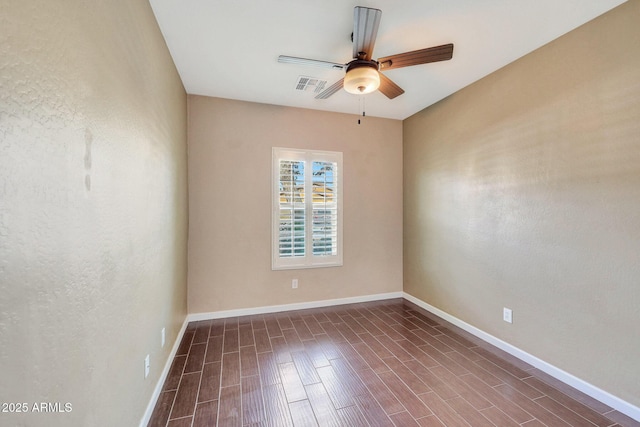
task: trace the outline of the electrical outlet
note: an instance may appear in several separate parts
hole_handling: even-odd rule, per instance
[[[298,287],[298,279],[292,279],[292,289],[297,289]]]
[[[161,333],[161,347],[164,347],[165,343],[165,328],[162,328]]]
[[[149,354],[145,356],[144,363],[144,373],[145,378],[147,378],[149,374],[150,368],[150,356]]]
[[[503,310],[503,319],[504,321],[509,323],[513,323],[512,310],[508,308],[504,307]]]

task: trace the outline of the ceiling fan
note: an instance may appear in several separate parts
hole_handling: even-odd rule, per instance
[[[355,94],[367,94],[379,89],[387,98],[392,99],[402,94],[404,90],[379,71],[447,60],[452,59],[453,49],[453,44],[447,44],[403,53],[380,58],[376,60],[372,59],[372,54],[381,17],[382,10],[358,6],[354,9],[354,26],[352,35],[353,49],[353,59],[345,64],[280,55],[277,62],[334,69],[346,70],[345,77],[336,82],[317,95],[315,99],[326,99],[344,87],[347,92]]]

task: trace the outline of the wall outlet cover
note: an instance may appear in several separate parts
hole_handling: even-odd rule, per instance
[[[144,369],[145,367],[144,374],[145,378],[147,378],[149,374],[150,368],[150,356],[149,354],[145,356],[144,363]]]
[[[503,308],[503,319],[504,321],[509,323],[513,323],[513,321],[512,310],[508,308],[504,307],[506,308]]]

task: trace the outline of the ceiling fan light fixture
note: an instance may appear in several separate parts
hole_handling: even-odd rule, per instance
[[[380,77],[375,65],[364,64],[348,68],[344,80],[344,89],[350,93],[359,95],[371,93],[379,88],[380,84]]]

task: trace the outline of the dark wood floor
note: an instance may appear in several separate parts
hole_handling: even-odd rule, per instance
[[[489,426],[640,426],[638,422],[561,383],[529,365],[489,345],[403,299],[189,323],[148,426],[190,427],[211,426],[470,426],[474,427]]]

